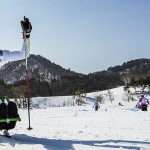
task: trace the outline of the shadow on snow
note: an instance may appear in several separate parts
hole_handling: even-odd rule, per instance
[[[13,137],[17,138],[25,142],[22,142],[14,141],[19,144],[40,144],[47,148],[47,146],[54,147],[57,149],[58,148],[70,149],[74,150],[73,144],[78,144],[88,146],[102,147],[109,148],[120,148],[133,149],[140,150],[141,146],[141,144],[143,144],[144,148],[146,144],[149,148],[150,146],[150,142],[135,141],[119,140],[114,140],[94,141],[86,141],[78,140],[80,141],[70,140],[61,140],[49,139],[45,138],[33,137],[23,134],[16,134],[11,137]],[[10,139],[9,139],[8,143],[14,147],[15,145],[15,143],[13,142],[10,143]],[[5,137],[5,142],[7,142],[6,138]],[[1,141],[2,141],[1,137],[0,140]],[[129,144],[129,146],[126,145]],[[139,146],[137,145],[140,144]]]

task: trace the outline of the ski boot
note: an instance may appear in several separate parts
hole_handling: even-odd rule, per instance
[[[7,137],[11,137],[9,133],[8,134],[8,130],[4,130],[3,135],[3,136]]]

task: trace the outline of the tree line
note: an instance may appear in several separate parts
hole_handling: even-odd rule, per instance
[[[138,88],[142,89],[140,90],[144,92],[145,88],[147,88],[148,87],[150,91],[150,76],[144,77],[146,78],[142,77],[141,77],[136,80],[134,76],[132,77],[130,82],[126,84],[125,89],[127,89],[131,87],[134,88],[134,89],[136,93],[137,88]]]
[[[13,84],[5,84],[3,79],[0,79],[0,95],[1,97],[6,96],[10,98],[14,98],[27,97],[27,93],[26,80],[22,80]],[[53,95],[52,91],[48,82],[43,82],[39,80],[37,80],[34,78],[30,79],[29,80],[29,95],[30,97],[47,96],[51,96]]]
[[[92,92],[97,91],[106,90],[108,89],[117,87],[119,85],[124,85],[124,82],[122,81],[120,76],[114,75],[109,75],[105,74],[101,75],[94,74],[91,74],[82,76],[75,75],[69,76],[61,76],[60,78],[51,80],[51,84],[47,83],[49,82],[38,80],[40,79],[33,78],[29,79],[29,95],[30,97],[34,97],[43,96],[41,97],[48,96],[58,96],[73,95],[78,91],[83,94],[84,93]],[[26,82],[26,80],[22,80],[17,82],[13,84],[5,84],[4,80],[2,79],[0,79],[0,97],[7,96],[10,98],[18,98],[21,96],[26,97],[27,93]]]
[[[121,85],[124,85],[124,83],[119,75],[106,75],[108,74],[101,75],[97,75],[96,73],[94,74],[85,75],[81,77],[77,76],[79,75],[71,76],[63,76],[59,79],[53,79],[51,83],[51,88],[53,92],[54,95],[73,95],[76,91],[80,91],[81,93],[85,93],[97,91],[97,90],[100,91],[109,89],[114,88]]]
[[[146,59],[142,58],[143,59],[137,59],[126,62],[124,62],[121,66],[119,65],[112,67],[110,67],[106,70],[113,73],[127,72],[125,71],[128,70],[129,70],[131,74],[139,74],[143,73],[145,74],[149,72],[150,64],[150,59]]]

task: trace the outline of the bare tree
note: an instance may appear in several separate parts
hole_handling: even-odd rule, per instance
[[[137,96],[136,94],[137,99],[139,100],[141,96],[140,95],[139,93]]]
[[[16,97],[14,100],[14,102],[17,106],[18,105],[18,101]]]
[[[124,94],[122,99],[129,102],[130,101],[132,96],[132,92],[128,89],[129,90],[126,90]]]
[[[80,107],[84,102],[84,101],[80,90],[78,89],[74,94],[73,96],[76,101],[76,102]]]
[[[122,76],[122,78],[125,83],[126,84],[130,83],[132,76],[130,73],[123,73]]]
[[[97,102],[101,104],[104,103],[104,95],[103,97],[102,93],[97,92],[93,95],[96,95],[94,97]]]
[[[66,105],[65,100],[63,103],[64,108]]]
[[[49,100],[49,103],[48,101],[49,104],[49,108],[51,105],[51,100]]]
[[[108,90],[107,95],[109,98],[109,99],[111,102],[111,104],[113,100],[114,102],[114,96],[112,91],[110,90]]]

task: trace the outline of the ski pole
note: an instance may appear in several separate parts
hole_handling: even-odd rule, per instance
[[[30,107],[29,96],[29,92],[28,79],[28,75],[27,62],[27,52],[26,39],[26,32],[24,32],[25,48],[25,52],[26,60],[26,73],[27,85],[27,89],[28,103],[28,114],[29,124],[29,128],[28,126],[27,130],[31,130],[32,129],[30,125]]]

